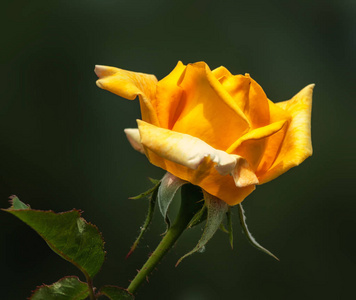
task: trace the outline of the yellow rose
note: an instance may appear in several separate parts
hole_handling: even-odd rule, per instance
[[[173,71],[159,82],[154,75],[126,71],[115,67],[97,66],[95,71],[99,78],[97,85],[124,98],[132,100],[138,96],[140,101],[142,120],[138,120],[138,129],[126,129],[125,131],[132,147],[146,155],[151,163],[169,172],[177,177],[196,185],[230,205],[238,204],[255,189],[255,185],[265,183],[277,177],[291,168],[298,165],[312,154],[311,135],[311,114],[313,83],[303,89],[290,100],[278,103],[274,103],[268,99],[263,90],[249,75],[232,75],[224,66],[211,71],[205,62],[184,65],[179,61]]]

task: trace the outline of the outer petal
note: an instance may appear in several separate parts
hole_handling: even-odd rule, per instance
[[[216,168],[221,175],[226,175],[232,172],[236,164],[236,158],[223,151],[215,149],[196,137],[172,131],[154,126],[140,120],[137,120],[141,138],[141,142],[145,148],[149,149],[165,159],[189,168],[195,170],[209,157],[211,161],[217,164]]]
[[[188,134],[196,137],[204,141],[213,147],[221,150],[225,150],[239,137],[248,131],[250,126],[248,120],[239,107],[218,81],[205,63],[201,62],[200,63],[190,64],[186,67],[185,71],[178,85],[184,90],[179,104],[177,108],[177,119],[172,129],[175,131]]]
[[[258,183],[257,178],[251,170],[247,161],[242,157],[235,155],[230,155],[223,151],[215,149],[199,139],[186,134],[176,132],[157,127],[142,121],[138,120],[139,129],[142,143],[146,151],[151,151],[160,157],[165,159],[165,169],[169,172],[182,179],[190,182],[201,187],[208,192],[218,197],[229,204],[234,205],[240,202],[250,193],[254,190],[254,185]],[[153,164],[157,164],[149,158]],[[230,173],[232,176],[226,175]]]
[[[136,128],[128,128],[124,130],[124,131],[132,147],[137,151],[143,154],[145,154],[144,148],[142,144],[141,145],[141,140],[139,130]]]
[[[310,84],[302,90],[290,100],[275,104],[291,116],[291,120],[280,148],[278,155],[269,170],[259,176],[260,184],[265,183],[277,177],[287,171],[291,168],[298,165],[308,157],[312,155],[311,132],[311,119],[312,97],[314,84]]]
[[[103,66],[97,65],[95,68],[95,72],[99,78],[96,83],[98,87],[105,89],[126,99],[132,100],[139,96],[141,109],[142,119],[158,126],[159,124],[156,113],[154,109],[154,104],[157,80],[154,75],[132,72],[113,67]]]

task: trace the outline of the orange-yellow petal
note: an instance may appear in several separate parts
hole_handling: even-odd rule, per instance
[[[243,112],[248,118],[251,124],[252,129],[264,126],[270,123],[268,100],[261,86],[247,74],[243,75],[232,75],[225,67],[220,67],[212,71],[223,87],[231,96]]]
[[[239,137],[249,130],[249,122],[238,106],[228,93],[224,89],[205,63],[202,62],[188,65],[178,84],[184,90],[177,109],[177,119],[172,129],[175,131],[188,134],[196,137],[204,141],[216,149],[225,150]]]
[[[195,170],[209,157],[210,160],[216,164],[216,168],[221,175],[226,175],[232,172],[236,164],[236,158],[223,151],[215,149],[203,141],[195,137],[186,134],[180,133],[154,126],[141,120],[137,120],[138,125],[141,138],[141,142],[144,147],[154,152],[161,157],[165,159],[189,168]]]
[[[255,185],[259,183],[259,181],[253,169],[249,163],[246,159],[238,155],[232,155],[235,157],[237,161],[236,166],[232,172],[231,174],[234,179],[235,183],[236,186],[240,188],[252,185]]]
[[[201,187],[205,190],[213,195],[218,197],[230,205],[234,205],[241,202],[247,195],[253,191],[258,180],[249,166],[248,162],[243,158],[237,155],[230,155],[223,151],[215,149],[199,139],[188,135],[157,127],[142,121],[138,120],[141,142],[146,151],[150,151],[159,157],[165,160],[165,170],[182,179],[190,182]],[[151,163],[158,165],[149,157]],[[225,175],[229,173],[233,176]]]
[[[136,128],[126,128],[124,131],[128,140],[133,148],[137,151],[143,154],[145,154],[145,152],[141,142],[140,134],[138,129]]]
[[[158,82],[156,90],[156,110],[160,125],[163,128],[172,129],[174,124],[178,117],[177,111],[183,92],[182,87],[178,86],[178,82],[184,71],[186,67],[183,63],[179,61],[173,71],[167,76]]]
[[[132,100],[139,96],[141,109],[142,119],[158,126],[159,124],[154,107],[155,96],[157,80],[154,75],[133,72],[113,67],[96,65],[95,72],[99,78],[96,83],[98,87],[105,89],[124,98]]]
[[[281,142],[281,146],[278,150],[278,154],[272,166],[266,171],[259,175],[260,184],[265,183],[277,177],[287,171],[291,168],[298,165],[308,157],[312,155],[311,130],[311,120],[312,96],[314,84],[310,84],[303,89],[290,100],[275,104],[287,114],[285,115],[290,115],[290,122],[283,139]]]
[[[223,66],[221,66],[217,68],[213,70],[212,69],[212,74],[214,75],[216,79],[220,81],[223,77],[227,77],[234,76],[229,72],[230,71]]]
[[[274,135],[280,131],[286,126],[287,120],[281,120],[283,121],[278,121],[269,125],[252,130],[240,138],[233,144],[229,148],[226,152],[237,154],[245,158],[249,163],[252,169],[256,170],[260,162],[264,155],[266,147],[267,142],[269,137]]]
[[[259,177],[264,174],[268,171],[275,161],[278,155],[280,150],[290,122],[291,118],[290,114],[286,111],[282,109],[275,104],[269,100],[268,103],[269,103],[270,119],[271,123],[286,122],[286,124],[277,132],[267,138],[264,152],[261,160],[256,171],[257,176]]]

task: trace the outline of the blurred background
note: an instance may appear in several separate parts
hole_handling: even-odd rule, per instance
[[[148,177],[160,179],[165,172],[149,164],[145,157],[132,150],[123,133],[124,128],[136,126],[135,119],[140,118],[139,101],[128,101],[95,87],[94,64],[110,65],[129,70],[155,74],[160,80],[171,71],[179,59],[185,63],[206,61],[212,69],[223,65],[236,74],[248,72],[263,88],[269,98],[276,102],[289,99],[307,84],[315,83],[312,123],[314,155],[301,165],[268,184],[260,186],[244,202],[249,228],[259,242],[279,257],[280,263],[251,247],[241,232],[237,213],[234,209],[235,246],[231,251],[226,234],[220,231],[209,243],[205,252],[188,258],[175,268],[176,261],[196,244],[202,228],[195,228],[185,233],[175,248],[170,252],[138,294],[137,299],[204,300],[227,299],[349,299],[354,292],[356,249],[354,241],[356,204],[354,190],[355,150],[355,66],[356,2],[351,0],[287,1],[217,1],[197,0],[165,1],[122,0],[32,1],[6,1],[1,11],[2,44],[1,49],[0,154],[0,207],[8,208],[8,196],[15,194],[33,208],[60,212],[75,208],[84,210],[83,217],[98,226],[106,241],[107,259],[95,280],[94,285],[113,284],[126,287],[158,242],[165,225],[157,210],[151,228],[134,254],[126,261],[126,255],[143,222],[147,208],[148,201],[127,199],[151,187]],[[43,283],[50,284],[67,275],[83,276],[70,264],[52,252],[36,233],[12,215],[0,212],[0,233],[1,299],[26,299],[37,286]]]

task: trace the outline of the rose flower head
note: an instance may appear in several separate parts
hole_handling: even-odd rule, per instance
[[[106,66],[96,66],[95,71],[98,77],[97,85],[126,99],[133,100],[138,96],[140,101],[142,120],[137,120],[138,128],[125,130],[127,137],[134,149],[146,155],[150,162],[184,181],[199,186],[206,192],[220,199],[231,206],[238,204],[255,189],[256,185],[265,183],[277,177],[303,161],[312,154],[311,133],[311,113],[313,84],[308,85],[288,101],[276,103],[269,100],[260,85],[248,75],[233,75],[223,66],[212,71],[204,61],[186,65],[179,61],[173,71],[159,82],[154,75],[133,72]]]

